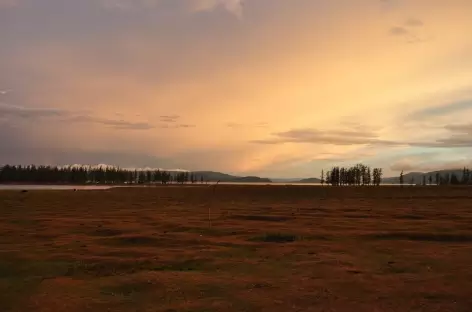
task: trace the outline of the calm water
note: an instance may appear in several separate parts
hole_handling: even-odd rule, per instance
[[[152,187],[155,185],[140,185],[132,186],[134,185],[122,186],[115,186],[83,185],[73,186],[75,185],[0,185],[0,190],[71,190],[75,189],[80,190],[105,190],[109,189],[113,187]],[[275,183],[262,183],[252,182],[241,183],[221,182],[220,185],[246,185],[257,186],[276,185],[311,186],[320,186],[320,183],[289,183],[285,182]],[[212,182],[207,184],[202,184],[198,183],[194,185],[196,186],[213,185],[217,183]],[[397,185],[395,184],[380,184],[384,186],[393,185]]]
[[[82,185],[77,186],[71,185],[0,185],[0,190],[71,190],[75,189],[80,190],[104,190],[112,188],[109,186],[102,186],[90,185],[86,186]]]

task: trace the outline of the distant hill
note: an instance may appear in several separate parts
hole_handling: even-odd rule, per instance
[[[242,177],[236,178],[233,180],[228,182],[250,182],[248,183],[254,182],[265,183],[269,183],[273,182],[271,180],[267,178],[263,178],[252,176],[245,176],[247,177]]]
[[[426,176],[426,181],[428,182],[430,175],[432,178],[434,184],[436,174],[439,173],[442,177],[448,174],[452,175],[453,173],[457,176],[459,180],[462,178],[463,173],[463,169],[455,169],[453,170],[444,170],[428,172],[412,172],[404,174],[404,183],[409,184],[413,182],[413,184],[421,184],[423,180],[423,176]],[[319,183],[322,181],[318,178],[309,178],[305,179],[298,180],[294,179],[272,179],[276,182],[282,182],[305,183]],[[382,183],[387,184],[398,184],[400,183],[399,179],[399,175],[395,177],[387,177],[382,179]]]
[[[308,179],[303,179],[295,182],[299,183],[320,183],[321,181],[320,179],[316,178],[306,178]]]
[[[197,171],[193,172],[199,180],[202,176],[205,181],[214,182],[218,181],[225,182],[241,183],[244,182],[254,183],[258,182],[263,183],[271,183],[272,181],[267,178],[263,178],[252,176],[240,177],[242,176],[235,176],[219,172],[209,171]]]
[[[300,181],[300,178],[271,178],[272,182],[277,183],[292,183],[290,182],[296,183]]]
[[[434,184],[436,174],[439,173],[442,177],[448,174],[452,175],[453,173],[457,176],[459,180],[462,178],[463,173],[463,169],[455,169],[453,170],[444,170],[428,172],[412,172],[404,174],[404,183],[409,185],[412,181],[414,185],[415,184],[421,184],[423,180],[423,176],[427,176],[426,177],[427,184],[430,175],[432,178]],[[393,184],[400,184],[399,174],[397,177],[388,177],[382,179],[382,183]]]

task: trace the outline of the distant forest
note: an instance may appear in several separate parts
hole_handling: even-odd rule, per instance
[[[33,165],[27,166],[16,166],[6,165],[0,168],[0,183],[21,183],[76,184],[142,184],[159,183],[163,184],[174,183],[184,184],[189,182],[191,183],[204,182],[203,176],[199,177],[190,172],[182,172],[174,171],[170,172],[158,170],[139,171],[137,170],[128,170],[111,167],[70,166],[65,167],[49,166],[37,166]]]
[[[472,176],[469,169],[464,167],[462,170],[456,170],[439,172],[439,171],[427,173],[426,174],[418,173],[410,173],[404,175],[403,170],[401,173],[398,180],[399,184],[417,184],[426,186],[427,185],[472,185]]]
[[[205,171],[196,172],[180,171],[145,170],[129,170],[108,166],[95,167],[89,166],[39,166],[31,165],[27,166],[5,165],[0,168],[0,184],[14,183],[23,184],[140,184],[169,184],[206,183],[210,181],[235,182],[248,182],[271,183],[269,179],[254,177],[237,177],[217,172]],[[472,185],[472,176],[467,168],[450,172],[433,172],[424,174],[415,172],[405,174],[401,172],[400,176],[383,179],[383,168],[371,168],[361,163],[348,168],[342,167],[334,167],[328,171],[322,171],[320,181],[321,185],[342,186],[367,186],[371,185],[378,186],[383,182],[396,184],[445,185]]]

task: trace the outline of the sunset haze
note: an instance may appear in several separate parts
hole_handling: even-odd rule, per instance
[[[189,170],[211,170],[240,175],[254,175],[272,178],[318,177],[324,168],[361,163],[384,168],[384,176],[398,175],[400,171],[429,171],[472,166],[472,0],[244,0],[0,0],[0,147],[0,164],[107,164],[125,167],[177,168]]]

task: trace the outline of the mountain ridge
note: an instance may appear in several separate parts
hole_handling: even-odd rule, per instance
[[[462,178],[463,173],[463,169],[442,169],[444,170],[439,170],[427,172],[414,172],[404,173],[404,184],[421,184],[423,180],[423,176],[425,176],[427,185],[429,183],[429,179],[430,175],[435,184],[435,179],[437,172],[442,176],[455,174],[459,180]],[[382,182],[385,183],[400,184],[400,173],[397,177],[388,177],[383,179]]]
[[[225,182],[231,182],[236,183],[241,182],[258,183],[256,182],[268,183],[272,183],[271,179],[254,176],[237,176],[219,172],[211,171],[192,171],[193,174],[199,179],[203,178],[204,181],[213,182],[218,182],[216,181]]]
[[[437,172],[442,176],[449,174],[451,175],[454,174],[461,180],[463,173],[463,169],[442,169],[444,170],[439,170],[427,172],[421,172],[415,171],[407,173],[404,173],[404,183],[407,184],[413,183],[414,184],[421,184],[424,176],[426,177],[426,182],[428,183],[429,176],[433,177],[432,178],[434,183]],[[400,184],[400,172],[398,176],[394,176],[386,177],[382,179],[382,183],[395,184]],[[297,183],[319,183],[322,181],[318,178],[308,178],[302,179],[293,182]]]

